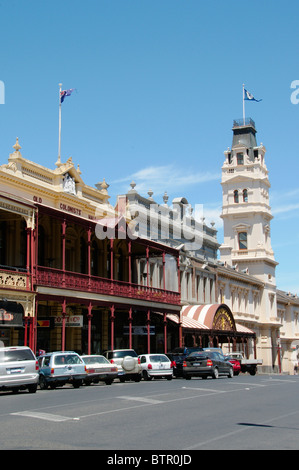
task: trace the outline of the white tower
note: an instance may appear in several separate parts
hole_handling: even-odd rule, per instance
[[[268,172],[265,162],[265,154],[266,150],[263,145],[257,146],[256,139],[256,130],[254,121],[248,117],[245,121],[241,120],[233,122],[233,137],[232,148],[224,152],[225,160],[222,169],[222,178],[223,204],[221,216],[223,220],[224,230],[224,242],[219,248],[222,261],[242,272],[256,277],[265,284],[259,303],[258,322],[260,326],[260,333],[273,338],[273,330],[277,332],[278,322],[277,315],[275,269],[277,264],[271,245],[270,224],[272,217],[269,201],[269,193],[270,185],[268,177]]]

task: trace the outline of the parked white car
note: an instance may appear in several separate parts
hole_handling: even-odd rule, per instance
[[[173,371],[170,359],[164,354],[154,353],[156,354],[144,354],[139,356],[140,360],[140,364],[142,369],[142,377],[146,380],[150,380],[155,377],[155,378],[159,378],[163,377],[167,379],[167,380],[171,380],[173,376]]]

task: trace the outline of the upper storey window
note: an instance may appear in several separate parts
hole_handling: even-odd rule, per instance
[[[234,193],[234,203],[239,203],[239,195],[238,190],[235,190]]]
[[[248,193],[247,189],[244,189],[243,192],[243,202],[248,202]]]
[[[248,246],[247,241],[247,232],[239,232],[238,235],[239,249],[242,250],[247,250]]]
[[[237,153],[237,165],[243,165],[244,163],[244,157],[243,153]]]

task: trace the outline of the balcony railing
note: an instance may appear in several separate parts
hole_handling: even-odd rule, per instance
[[[19,290],[31,290],[31,277],[25,268],[21,268],[10,266],[0,265],[0,288],[5,288]]]
[[[254,128],[255,130],[255,122],[250,118],[246,118],[244,119],[237,119],[233,121],[233,128],[238,127],[246,126],[250,126]]]
[[[84,274],[60,270],[52,268],[38,266],[37,271],[37,285],[57,288],[61,288],[106,295],[110,295],[142,300],[165,303],[175,305],[180,305],[180,293],[131,283],[122,281],[112,280],[95,276],[91,276]]]

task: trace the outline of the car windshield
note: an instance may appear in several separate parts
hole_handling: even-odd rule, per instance
[[[34,357],[32,352],[28,349],[23,349],[25,350],[16,350],[0,351],[0,362],[6,362],[25,361],[34,360]]]
[[[60,355],[54,356],[54,363],[55,365],[72,364],[81,364],[82,362],[79,356],[75,355],[65,354],[67,355]]]
[[[83,361],[84,359],[85,364],[110,364],[109,362],[105,357],[101,356],[83,356]]]
[[[149,358],[151,362],[169,362],[169,358],[168,358],[164,355],[151,355]]]

